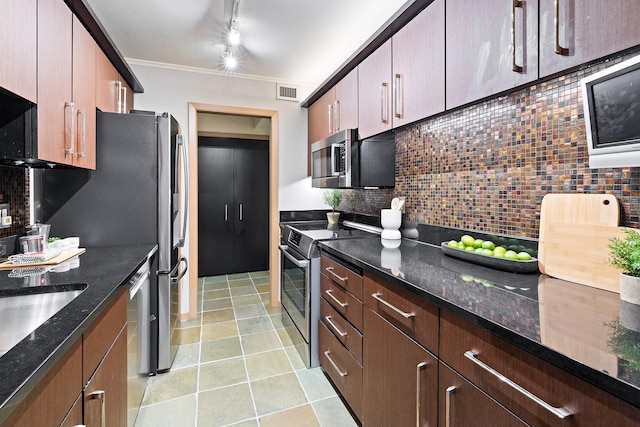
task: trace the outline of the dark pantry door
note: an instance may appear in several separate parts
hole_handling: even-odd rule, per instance
[[[253,140],[230,138],[199,137],[198,169],[199,201],[198,239],[199,243],[199,277],[252,271],[267,270],[269,258],[269,143],[263,140]]]

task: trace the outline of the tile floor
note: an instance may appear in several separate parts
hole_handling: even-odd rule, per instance
[[[150,379],[135,426],[142,427],[278,426],[324,426],[347,427],[357,425],[319,368],[306,369],[282,326],[279,307],[271,307],[269,303],[269,272],[256,272],[203,278],[199,280],[199,318],[180,323],[181,342],[172,370]]]

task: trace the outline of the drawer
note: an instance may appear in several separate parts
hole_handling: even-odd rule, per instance
[[[321,255],[321,273],[348,291],[358,299],[362,300],[363,292],[363,277],[335,260],[325,255]]]
[[[327,328],[319,320],[318,331],[319,360],[323,368],[345,400],[349,405],[354,414],[361,420],[362,416],[363,392],[362,387],[363,369],[345,348]]]
[[[382,280],[376,277],[365,274],[364,283],[364,304],[385,319],[433,353],[438,355],[439,312],[439,308],[428,301],[397,285]]]
[[[604,425],[627,426],[636,425],[640,417],[640,409],[623,401],[608,393],[529,353],[492,334],[488,331],[453,314],[446,310],[441,311],[441,332],[440,359],[530,425],[586,426]],[[568,411],[569,416],[562,420],[555,412]]]
[[[355,326],[358,330],[362,331],[363,321],[363,306],[362,302],[344,289],[336,284],[325,276],[321,274],[321,295],[340,313]]]
[[[354,327],[323,298],[321,298],[320,307],[320,319],[325,325],[334,335],[347,349],[358,362],[362,366],[362,360],[363,338],[359,331]]]

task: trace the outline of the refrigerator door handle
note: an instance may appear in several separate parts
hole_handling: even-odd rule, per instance
[[[175,275],[171,274],[170,279],[172,283],[177,283],[185,276],[188,269],[188,262],[186,258],[187,257],[181,257],[175,268],[171,272],[177,271],[181,263],[184,263],[185,267],[184,270],[181,271],[178,276],[173,276]]]
[[[176,247],[184,247],[187,225],[189,198],[189,188],[188,157],[188,151],[183,136],[179,133],[177,136],[177,148],[179,148],[181,152],[183,171],[183,198],[182,202],[183,220],[182,228],[179,240]],[[176,186],[178,180],[176,178]],[[176,164],[176,171],[178,170]],[[177,161],[177,155],[176,157],[176,163]]]

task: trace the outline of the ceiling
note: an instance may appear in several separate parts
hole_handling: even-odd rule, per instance
[[[234,73],[238,75],[256,76],[269,81],[317,86],[324,81],[337,69],[399,10],[404,8],[414,0],[240,0],[238,9],[239,27],[242,42],[239,53],[239,67]],[[225,72],[220,59],[226,47],[226,34],[229,28],[234,0],[86,0],[126,60],[142,60]]]

